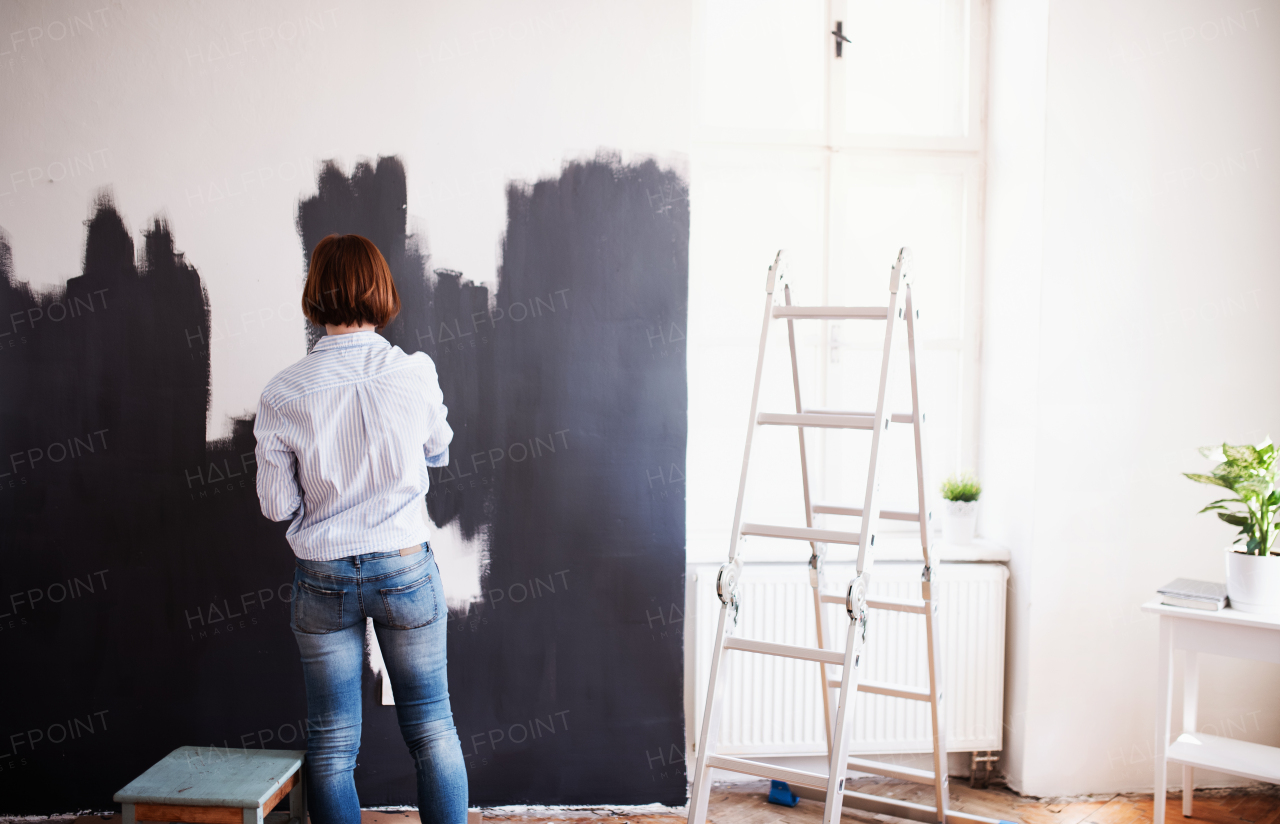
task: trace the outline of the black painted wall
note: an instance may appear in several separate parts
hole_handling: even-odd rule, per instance
[[[358,166],[350,177],[331,164],[320,172],[317,195],[299,203],[298,228],[304,251],[329,232],[356,232],[371,237],[388,258],[405,306],[385,335],[407,351],[425,350],[436,360],[455,435],[450,466],[434,471],[428,509],[438,526],[457,520],[466,536],[488,536],[491,563],[483,601],[450,620],[450,691],[470,777],[472,803],[683,803],[682,623],[685,508],[682,478],[687,430],[684,343],[668,331],[686,329],[688,206],[684,182],[650,162],[630,166],[606,156],[566,166],[559,178],[510,188],[499,283],[494,296],[456,272],[430,271],[425,241],[406,233],[404,166],[394,157]],[[293,557],[278,525],[260,516],[254,486],[252,420],[237,420],[228,440],[205,442],[209,395],[209,304],[199,275],[176,249],[169,227],[157,220],[146,229],[141,255],[108,197],[92,205],[82,274],[56,294],[34,295],[14,273],[7,237],[0,241],[0,813],[27,814],[109,809],[114,792],[177,745],[303,748],[305,707],[300,666],[287,621]],[[413,768],[390,707],[380,706],[374,680],[368,677],[357,784],[365,806],[414,803]]]

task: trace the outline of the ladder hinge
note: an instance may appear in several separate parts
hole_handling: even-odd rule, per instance
[[[737,588],[738,581],[741,574],[742,564],[740,558],[722,565],[717,576],[717,594],[723,604],[728,604],[730,596]]]
[[[817,543],[809,561],[809,574],[811,586],[816,589],[821,588],[824,562],[827,550],[826,544],[822,543]]]
[[[722,565],[718,574],[716,586],[717,594],[723,605],[731,610],[733,626],[737,627],[741,601],[738,584],[742,568],[742,561],[735,558],[733,562]]]
[[[855,578],[850,584],[846,596],[846,610],[851,620],[861,627],[861,640],[865,643],[867,622],[866,601],[867,577],[865,573]],[[856,631],[857,627],[850,628],[851,633]]]

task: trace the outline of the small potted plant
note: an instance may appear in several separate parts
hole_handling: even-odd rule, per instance
[[[1234,544],[1244,543],[1243,550],[1226,547],[1227,587],[1231,607],[1242,612],[1259,613],[1280,613],[1280,561],[1272,556],[1272,550],[1280,524],[1276,523],[1280,500],[1280,490],[1276,489],[1277,471],[1276,450],[1269,438],[1259,445],[1204,447],[1199,450],[1203,456],[1220,462],[1208,474],[1184,473],[1191,480],[1224,488],[1234,495],[1211,502],[1200,512],[1217,511],[1218,518],[1240,530]]]
[[[976,477],[969,473],[952,474],[942,483],[941,490],[945,503],[943,523],[943,537],[946,542],[952,544],[967,544],[973,542],[975,530],[978,500],[981,493],[981,486]]]

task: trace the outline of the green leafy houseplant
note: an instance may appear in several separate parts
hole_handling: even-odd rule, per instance
[[[1202,447],[1199,451],[1206,458],[1220,461],[1209,474],[1183,473],[1191,480],[1224,488],[1233,492],[1235,496],[1213,501],[1199,512],[1217,511],[1218,518],[1241,529],[1235,543],[1246,540],[1246,554],[1264,556],[1270,555],[1280,524],[1276,520],[1280,502],[1280,490],[1275,489],[1278,471],[1276,450],[1269,437],[1262,444],[1234,446],[1225,443],[1220,447]]]
[[[977,501],[981,493],[981,484],[973,475],[965,473],[951,475],[941,484],[941,493],[944,499],[951,501],[971,502]]]

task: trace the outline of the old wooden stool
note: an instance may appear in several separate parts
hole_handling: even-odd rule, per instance
[[[307,824],[304,775],[302,768],[306,751],[183,746],[175,750],[113,796],[114,800],[123,804],[123,824],[142,822],[182,822],[186,824],[263,824],[264,818],[288,794],[289,800],[290,824]]]

